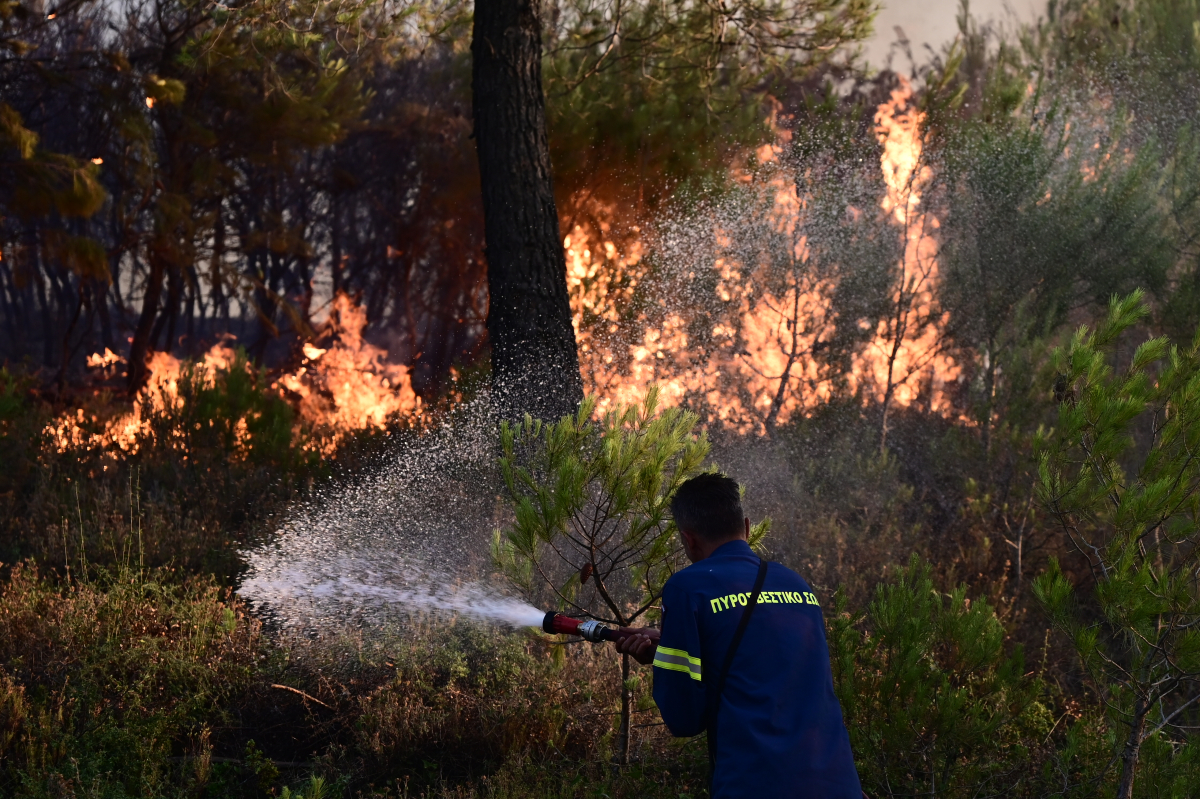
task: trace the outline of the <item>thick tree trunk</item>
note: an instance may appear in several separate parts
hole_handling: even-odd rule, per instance
[[[473,93],[475,132],[484,208],[489,297],[487,328],[490,341],[494,385],[500,411],[510,419],[526,413],[553,419],[573,412],[582,398],[582,385],[568,299],[565,264],[553,191],[541,75],[540,9],[538,0],[478,0],[475,7],[473,42]]]

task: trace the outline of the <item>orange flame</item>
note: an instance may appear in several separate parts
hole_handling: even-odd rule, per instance
[[[365,310],[353,302],[344,294],[339,293],[334,300],[329,322],[334,341],[325,350],[307,342],[303,345],[304,363],[298,370],[280,377],[277,384],[299,397],[299,417],[312,424],[333,430],[335,441],[354,431],[371,427],[381,428],[393,417],[420,413],[421,401],[412,388],[409,367],[387,362],[387,351],[365,342],[363,335],[367,322]]]
[[[658,383],[664,404],[687,403],[708,413],[711,422],[742,432],[759,432],[798,414],[805,414],[832,396],[835,387],[812,354],[836,321],[831,300],[837,280],[808,268],[811,255],[803,226],[807,203],[784,168],[734,171],[733,179],[762,191],[767,222],[789,245],[793,276],[770,291],[761,290],[760,265],[719,256],[694,268],[713,270],[716,294],[732,312],[722,319],[704,319],[704,311],[679,308],[656,314],[632,313],[639,287],[652,278],[641,228],[622,224],[622,207],[597,200],[585,201],[592,225],[575,224],[563,240],[574,324],[586,391],[599,397],[601,407],[639,401],[649,384]],[[935,309],[939,219],[922,203],[933,173],[924,155],[923,114],[915,105],[911,85],[904,81],[875,111],[875,133],[882,150],[880,168],[885,189],[878,208],[903,243],[890,315],[876,325],[872,340],[853,358],[846,385],[866,398],[906,406],[921,402],[934,412],[953,413],[948,385],[962,379],[963,368],[940,350],[945,318]],[[353,431],[382,426],[391,418],[422,414],[422,404],[412,388],[408,367],[388,363],[386,351],[365,341],[366,311],[340,293],[318,342],[303,343],[301,365],[277,377],[272,386],[297,406],[299,423],[325,431],[325,453]],[[93,418],[89,424],[82,409],[56,420],[47,430],[61,450],[78,446],[114,447],[133,452],[149,433],[148,413],[176,400],[182,364],[167,353],[155,353],[147,364],[152,377],[130,413],[101,425]],[[208,350],[202,361],[210,372],[233,364],[234,349],[225,341]],[[777,143],[760,147],[754,155],[759,164],[779,164],[785,135]],[[121,358],[109,350],[88,357],[90,368],[113,370]],[[714,229],[718,249],[730,250],[734,231]],[[858,216],[869,211],[848,207],[847,212]]]
[[[302,345],[303,363],[297,370],[280,375],[271,387],[291,400],[298,410],[298,423],[322,432],[319,448],[329,455],[346,435],[370,427],[382,428],[393,417],[420,414],[421,401],[412,388],[408,367],[387,362],[387,352],[365,341],[362,335],[367,323],[365,311],[343,294],[335,296],[332,311],[322,336],[331,340],[324,349],[308,341]],[[89,417],[82,407],[53,421],[45,430],[59,452],[77,448],[112,449],[135,453],[152,433],[149,420],[154,412],[161,412],[179,400],[179,382],[185,364],[168,353],[156,352],[147,361],[148,385],[136,397],[131,411],[102,423],[95,415]],[[197,365],[204,381],[211,385],[217,371],[231,369],[236,358],[232,335],[208,350]],[[107,348],[88,357],[87,367],[98,370],[112,370],[125,360]]]
[[[830,307],[836,281],[807,267],[810,255],[802,224],[806,203],[784,169],[754,173],[742,170],[732,176],[740,183],[757,185],[769,200],[768,222],[792,247],[793,278],[775,293],[763,291],[759,266],[720,256],[706,266],[715,272],[717,297],[735,310],[735,322],[710,321],[701,347],[693,335],[707,320],[669,312],[653,323],[645,312],[636,317],[637,340],[621,340],[618,331],[638,282],[648,279],[640,237],[634,236],[621,247],[606,237],[598,241],[579,225],[565,239],[569,284],[586,390],[601,397],[601,405],[636,401],[650,383],[659,383],[665,404],[689,403],[707,409],[713,421],[739,432],[760,431],[831,398],[833,386],[811,354],[836,320]],[[892,314],[877,326],[873,340],[854,358],[847,388],[875,401],[888,399],[901,407],[924,401],[933,412],[952,412],[947,385],[961,379],[963,369],[940,350],[945,319],[935,309],[939,220],[921,206],[922,195],[933,174],[923,157],[922,114],[914,105],[912,87],[904,81],[876,111],[876,135],[882,147],[880,166],[886,189],[879,208],[904,241]],[[765,144],[755,154],[759,164],[778,163],[783,147]],[[615,207],[593,208],[593,215],[606,220],[604,230],[617,227]],[[718,249],[728,249],[734,232],[715,230]]]
[[[923,158],[924,141],[922,137],[924,114],[915,107],[911,85],[902,76],[900,85],[876,111],[876,137],[882,146],[881,169],[888,190],[880,205],[904,234],[904,249],[899,268],[899,281],[891,300],[893,313],[879,325],[875,341],[856,364],[855,373],[868,378],[882,399],[890,386],[895,402],[903,407],[918,402],[926,387],[930,411],[949,413],[951,408],[945,385],[962,379],[962,367],[942,351],[942,332],[948,317],[937,313],[934,295],[938,278],[938,242],[934,233],[941,225],[934,213],[921,209],[922,194],[932,179],[932,168]]]

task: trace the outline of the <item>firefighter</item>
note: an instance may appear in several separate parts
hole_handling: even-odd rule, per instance
[[[670,505],[686,554],[693,564],[670,577],[663,590],[661,630],[645,628],[617,643],[618,650],[653,668],[653,695],[669,731],[680,738],[708,731],[712,798],[863,799],[839,703],[834,693],[822,613],[816,596],[804,579],[781,564],[762,561],[748,545],[750,524],[742,510],[738,483],[723,475],[709,472],[681,484]]]

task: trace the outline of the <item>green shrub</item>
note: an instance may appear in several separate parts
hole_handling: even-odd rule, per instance
[[[361,700],[361,716],[357,724],[356,747],[374,762],[373,770],[427,781],[485,775],[513,758],[544,757],[549,753],[570,753],[581,757],[611,733],[613,715],[620,709],[616,681],[609,678],[619,667],[615,654],[586,644],[558,663],[551,657],[546,643],[515,635],[500,635],[463,624],[447,629],[432,630],[412,639],[393,652],[394,678]]]
[[[245,351],[239,347],[228,367],[211,369],[197,362],[184,363],[176,383],[176,396],[162,395],[162,404],[146,408],[146,431],[139,439],[139,446],[156,456],[171,450],[202,461],[233,459],[285,469],[294,468],[314,459],[315,454],[305,451],[305,437],[295,429],[293,409],[278,393],[270,389],[265,370],[255,370],[250,367]]]
[[[402,638],[382,644],[391,676],[357,695],[345,719],[354,718],[346,762],[354,764],[354,785],[388,786],[403,796],[460,796],[547,796],[551,785],[569,795],[594,796],[604,786],[626,785],[620,795],[641,796],[632,786],[644,781],[665,787],[667,774],[693,787],[704,783],[706,766],[702,741],[675,741],[665,730],[649,697],[649,681],[636,685],[634,719],[641,730],[630,753],[631,767],[616,770],[611,764],[621,707],[620,656],[608,645],[552,643],[541,635],[502,634],[464,624],[406,630]],[[327,641],[316,651],[301,646],[309,674],[318,669],[327,679],[355,657],[352,644]],[[343,675],[337,678],[345,686],[356,681]]]
[[[42,431],[48,415],[30,396],[32,380],[0,367],[0,483],[0,561],[14,560],[17,555],[15,541],[3,534],[14,516],[22,511],[28,494],[40,476],[39,456],[44,442]]]
[[[1030,775],[1030,762],[1054,725],[1049,710],[1035,700],[1039,685],[1025,676],[1021,651],[1006,654],[1004,629],[987,602],[969,600],[962,585],[945,595],[934,588],[929,566],[914,558],[895,580],[879,585],[864,614],[850,614],[843,595],[838,595],[828,625],[835,689],[841,703],[864,788],[872,796],[997,796],[1014,794]]]
[[[803,563],[802,572],[808,581],[829,587],[842,586],[854,602],[865,601],[883,570],[916,547],[928,546],[916,536],[928,514],[915,497],[914,487],[906,480],[904,463],[897,454],[878,452],[878,420],[867,418],[858,402],[831,402],[815,410],[810,417],[793,419],[776,431],[787,452],[791,482],[787,505],[770,510],[781,534],[771,537],[772,553],[781,560]],[[906,432],[910,420],[902,413],[893,413],[893,440]],[[924,430],[920,440],[931,446],[940,431]]]
[[[694,434],[697,416],[675,408],[658,409],[658,389],[651,387],[643,403],[608,411],[599,422],[592,420],[596,399],[585,399],[577,414],[552,423],[528,418],[516,428],[502,423],[500,467],[516,520],[504,534],[496,533],[493,556],[508,578],[530,595],[571,612],[625,626],[633,623],[652,609],[667,578],[681,566],[682,552],[667,505],[677,485],[700,470],[709,448],[706,436]]]

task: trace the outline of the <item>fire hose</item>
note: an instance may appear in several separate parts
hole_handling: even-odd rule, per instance
[[[635,634],[636,630],[628,628],[612,628],[596,620],[580,620],[554,611],[546,612],[542,625],[544,631],[551,634],[560,634],[577,635],[590,642],[618,641]]]

